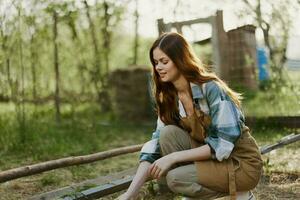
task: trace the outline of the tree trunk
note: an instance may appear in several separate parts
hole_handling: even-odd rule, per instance
[[[138,40],[139,42],[138,26],[139,20],[138,5],[138,0],[135,0],[136,7],[135,10],[135,30],[134,45],[134,50],[133,63],[131,64],[136,65],[137,65],[138,57],[138,51],[139,45]]]
[[[32,33],[31,40],[30,52],[31,54],[31,66],[32,82],[32,95],[33,101],[36,105],[37,101],[37,97],[36,84],[36,66],[37,58],[36,51],[34,47],[35,46],[34,43],[34,36]]]
[[[108,12],[109,6],[107,2],[105,0],[103,4],[104,8],[104,25],[102,31],[104,39],[103,46],[104,53],[105,69],[105,77],[109,72],[109,62],[110,44],[110,34],[108,30],[109,25],[109,21],[110,17]]]
[[[55,79],[55,95],[54,99],[55,101],[56,117],[56,121],[59,122],[60,122],[60,80],[59,67],[58,52],[57,37],[58,33],[57,35],[57,15],[56,11],[53,11],[53,34],[54,52],[54,61]]]
[[[82,48],[82,45],[76,29],[76,25],[75,25],[73,17],[70,15],[73,13],[69,12],[68,19],[68,23],[67,23],[70,29],[72,34],[72,38],[75,48],[75,52],[77,56],[74,58],[78,60],[77,61],[78,74],[80,78],[81,86],[81,94],[84,94],[85,92],[85,87],[86,81],[84,77],[84,73],[86,66],[86,64],[80,52]]]
[[[109,63],[110,43],[110,32],[108,28],[109,26],[110,15],[108,12],[109,6],[107,2],[105,1],[103,2],[104,14],[104,25],[102,26],[103,44],[103,50],[105,66],[105,71],[102,76],[102,89],[99,93],[99,102],[101,106],[101,111],[103,112],[107,112],[111,110],[111,103],[108,91],[108,85],[107,85],[109,70]]]
[[[19,96],[17,93],[16,106],[16,110],[17,118],[19,125],[19,129],[20,139],[21,143],[24,143],[26,140],[26,133],[25,114],[25,101],[24,103],[25,95],[25,71],[23,59],[23,46],[21,24],[21,5],[20,3],[17,7],[16,5],[18,12],[18,40],[19,60],[19,66],[21,70],[21,92]]]
[[[101,84],[101,78],[102,80],[101,74],[101,70],[100,55],[97,41],[96,32],[90,13],[90,9],[88,4],[86,0],[84,0],[84,2],[86,10],[86,14],[89,24],[90,32],[93,44],[92,43],[94,50],[94,69],[92,75],[91,73],[93,84],[94,82],[95,89],[97,93],[98,94],[99,94],[100,88],[99,81]],[[99,99],[102,97],[98,96],[98,100]]]

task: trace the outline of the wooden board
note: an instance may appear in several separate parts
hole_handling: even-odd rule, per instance
[[[91,200],[93,195],[98,196],[92,198],[99,198],[102,194],[98,194],[100,190],[104,195],[104,196],[127,188],[131,182],[132,178],[136,171],[136,167],[117,173],[111,175],[98,177],[98,178],[86,181],[66,187],[31,197],[29,200],[40,200],[65,199],[79,199],[84,197],[83,194],[88,195]],[[74,198],[75,194],[78,195]]]

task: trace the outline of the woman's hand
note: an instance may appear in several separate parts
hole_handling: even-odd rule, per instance
[[[166,173],[171,166],[176,163],[176,152],[169,154],[157,160],[150,166],[149,171],[149,175],[153,177],[153,179],[159,179],[162,175]]]

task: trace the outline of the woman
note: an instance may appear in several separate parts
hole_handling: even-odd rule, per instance
[[[241,111],[241,95],[231,89],[213,73],[209,73],[201,64],[194,54],[188,43],[179,33],[163,33],[154,43],[150,50],[150,58],[153,68],[154,90],[158,116],[156,131],[153,133],[152,140],[146,143],[141,150],[140,163],[136,174],[127,192],[120,196],[119,199],[135,199],[139,190],[148,178],[158,179],[161,183],[164,179],[170,190],[191,199],[212,199],[230,194],[231,199],[255,199],[250,190],[256,186],[260,178],[262,166],[261,156],[254,138],[250,135],[249,130],[244,123],[244,117]]]

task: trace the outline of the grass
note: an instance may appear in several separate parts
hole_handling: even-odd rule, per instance
[[[253,93],[245,93],[245,99],[243,102],[243,106],[244,112],[246,116],[254,116],[258,117],[271,116],[300,116],[300,104],[299,95],[293,93],[292,91],[278,92],[274,90],[269,91],[260,91]],[[284,90],[289,90],[288,88]]]
[[[288,80],[285,85],[278,89],[274,88],[274,84],[270,83],[270,87],[268,89],[255,91],[249,91],[243,90],[243,94],[245,99],[243,101],[243,108],[246,116],[255,116],[259,117],[268,116],[300,116],[300,86],[299,82],[300,78],[300,71],[284,71],[284,77]]]
[[[47,107],[43,108],[36,113],[26,113],[26,129],[21,131],[25,136],[25,141],[21,142],[19,139],[20,132],[18,128],[18,123],[15,119],[13,111],[9,108],[7,113],[1,115],[0,122],[1,131],[0,144],[0,152],[2,158],[0,162],[0,169],[3,170],[9,168],[18,166],[27,163],[52,159],[73,155],[81,155],[105,150],[144,142],[152,130],[154,125],[145,125],[133,124],[111,120],[110,114],[104,115],[98,112],[95,106],[80,108],[73,117],[68,111],[63,113],[61,122],[58,126],[53,118],[55,112]],[[27,106],[29,111],[31,106]],[[9,157],[9,162],[6,161]]]

